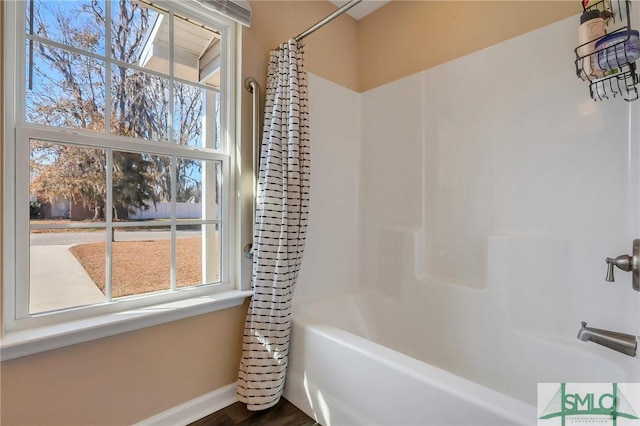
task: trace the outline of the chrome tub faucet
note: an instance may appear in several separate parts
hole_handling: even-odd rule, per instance
[[[582,326],[578,333],[577,338],[582,341],[591,341],[598,344],[632,357],[636,357],[637,342],[638,338],[632,335],[600,329],[588,327],[586,322],[581,322]]]

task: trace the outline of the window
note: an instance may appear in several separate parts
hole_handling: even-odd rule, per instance
[[[233,243],[233,97],[234,23],[192,1],[179,2],[132,0],[30,0],[6,3],[7,33],[5,51],[6,77],[13,83],[6,86],[6,127],[11,129],[5,136],[5,183],[16,190],[7,192],[4,206],[16,208],[5,212],[5,248],[4,311],[6,329],[18,330],[113,313],[234,289],[230,254]]]

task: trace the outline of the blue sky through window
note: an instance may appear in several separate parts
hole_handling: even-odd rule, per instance
[[[220,148],[220,94],[215,91],[112,63],[106,56],[106,46],[111,45],[112,59],[140,66],[138,60],[160,15],[143,4],[126,0],[114,0],[110,2],[111,17],[107,16],[106,1],[70,0],[55,1],[31,0],[27,4],[27,44],[26,49],[27,73],[25,112],[28,122],[63,128],[73,128],[168,143],[171,135],[175,144],[200,147],[204,145],[203,136],[204,129],[214,135],[215,148]],[[203,183],[203,161],[176,157],[178,183],[183,195],[178,201],[200,200]],[[169,168],[160,166],[163,161],[151,161],[149,167],[156,167],[156,173],[169,173]],[[68,49],[41,41],[28,39],[31,32],[37,37],[65,45]],[[221,174],[220,164],[213,162],[211,168],[219,185]],[[107,101],[110,108],[110,128],[106,129],[106,121]],[[110,38],[105,37],[107,21],[111,24]],[[106,66],[110,66],[111,79],[107,81]],[[99,58],[79,53],[74,49],[91,53]],[[207,109],[214,111],[213,119],[206,113]],[[173,111],[169,100],[173,90]],[[168,199],[166,183],[163,198]],[[160,184],[152,180],[151,184],[159,188]]]

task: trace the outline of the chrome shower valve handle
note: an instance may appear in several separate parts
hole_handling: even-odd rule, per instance
[[[610,258],[606,258],[606,262],[608,265],[607,272],[606,281],[611,282],[615,282],[614,273],[614,266],[615,266],[622,270],[627,272],[631,270],[632,261],[632,257],[628,255],[620,255],[614,259]]]
[[[615,259],[606,257],[607,268],[606,281],[611,282],[615,282],[614,273],[614,266],[615,266],[624,271],[632,271],[632,281],[633,289],[640,292],[640,239],[635,239],[633,242],[633,255],[628,255],[624,254],[616,257]]]

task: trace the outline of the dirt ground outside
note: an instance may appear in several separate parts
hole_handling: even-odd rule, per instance
[[[112,298],[166,290],[170,289],[171,265],[171,239],[166,239],[143,241],[116,241],[112,243]],[[202,239],[198,237],[176,239],[176,286],[181,287],[202,284]],[[101,242],[76,245],[69,250],[75,256],[99,289],[104,293],[106,278],[106,244]],[[215,259],[215,270],[216,282],[219,277],[219,249],[210,255]]]

